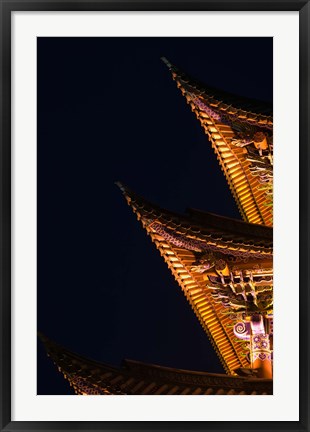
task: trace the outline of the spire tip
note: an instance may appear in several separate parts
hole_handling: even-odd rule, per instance
[[[170,63],[166,57],[162,56],[161,59],[167,66],[168,68],[172,68],[172,64]]]
[[[120,181],[116,181],[115,184],[116,185],[120,188],[120,189],[124,194],[126,191],[126,190],[122,183]]]

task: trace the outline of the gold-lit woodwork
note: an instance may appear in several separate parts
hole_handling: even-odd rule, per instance
[[[219,277],[223,282],[223,286],[231,284],[236,296],[245,292],[255,292],[258,296],[255,303],[247,313],[253,313],[261,308],[267,314],[272,314],[272,303],[268,307],[268,302],[262,303],[259,297],[272,290],[272,228],[247,223],[191,210],[191,215],[177,215],[150,203],[138,196],[122,185],[118,184],[123,192],[127,202],[131,207],[164,259],[213,345],[227,373],[234,374],[236,370],[248,367],[244,346],[244,342],[237,339],[233,330],[231,316],[225,309],[222,303],[215,298],[213,293],[216,288],[216,284],[212,278]],[[202,255],[207,258],[209,269],[205,264],[196,262],[200,253],[198,248],[211,248],[212,252]],[[230,257],[236,257],[233,261],[229,262]],[[230,282],[224,282],[229,276]],[[246,284],[243,279],[250,279]]]
[[[272,231],[273,185],[273,125],[272,114],[259,111],[259,104],[249,101],[244,104],[241,99],[198,84],[163,58],[179,88],[207,135],[244,221],[234,220],[190,208],[185,215],[174,213],[150,203],[118,182],[126,200],[166,263],[211,342],[228,376],[173,369],[126,360],[120,369],[85,359],[56,345],[42,336],[49,354],[77,394],[83,395],[134,394],[181,394],[207,395],[212,394],[272,394],[273,318],[273,239]]]
[[[265,115],[250,111],[234,106],[235,100],[230,103],[224,101],[225,95],[215,96],[215,90],[206,88],[198,84],[170,63],[167,59],[162,58],[172,72],[172,76],[199,121],[210,141],[229,186],[244,220],[252,223],[272,226],[272,207],[270,203],[270,195],[272,191],[272,176],[268,177],[268,186],[266,195],[266,188],[262,187],[261,178],[253,169],[253,163],[246,147],[252,143],[258,151],[261,158],[272,162],[272,134],[273,120],[271,115]],[[239,138],[233,124],[244,125],[250,138]],[[267,136],[264,132],[266,129],[269,134],[271,142],[267,143]],[[264,156],[261,151],[266,152]]]

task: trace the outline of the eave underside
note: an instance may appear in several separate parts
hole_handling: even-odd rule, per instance
[[[211,293],[206,290],[206,285],[201,274],[193,274],[189,269],[195,260],[194,252],[171,246],[163,237],[156,235],[145,225],[144,225],[149,235],[167,264],[173,275],[180,286],[191,307],[209,338],[223,365],[227,373],[234,373],[235,370],[241,367],[247,367],[248,363],[243,354],[242,344],[236,339],[231,327],[228,327],[231,323],[228,315],[223,315],[223,307],[212,300]]]
[[[251,165],[247,158],[247,153],[245,149],[232,145],[232,138],[234,134],[231,128],[206,116],[202,117],[200,113],[196,113],[211,143],[225,177],[239,209],[239,210],[245,221],[256,224],[261,224],[269,226],[273,226],[273,217],[272,210],[266,197],[266,193],[259,181],[258,178],[252,175],[250,169]]]
[[[245,221],[269,226],[273,225],[272,207],[270,193],[270,185],[260,183],[258,172],[253,175],[247,150],[243,147],[236,146],[237,135],[229,123],[239,122],[247,123],[249,128],[253,127],[257,130],[268,130],[272,132],[273,121],[271,116],[254,112],[254,109],[259,108],[259,104],[246,103],[247,109],[241,109],[235,104],[242,103],[236,98],[229,97],[227,101],[221,99],[218,91],[200,86],[168,62],[168,66],[171,70],[173,77],[189,105],[201,124],[211,143],[221,168],[225,176],[230,189],[234,197],[240,212]],[[224,116],[230,119],[228,123],[220,120]]]
[[[189,233],[192,240],[194,229],[197,238],[215,245],[221,244],[221,240],[226,240],[222,244],[231,249],[231,253],[235,253],[238,248],[242,250],[241,254],[246,252],[251,253],[251,251],[266,257],[272,267],[272,232],[270,228],[259,226],[255,233],[255,225],[236,222],[239,230],[244,231],[244,235],[239,233],[234,236],[230,231],[220,234],[219,229],[215,232],[211,229],[207,230],[206,226],[195,225],[192,229],[190,219],[183,218],[167,211],[156,207],[134,194],[123,188],[127,201],[134,211],[154,243],[170,269],[214,347],[227,373],[232,374],[240,367],[249,367],[244,348],[244,342],[235,337],[231,323],[230,315],[223,305],[215,301],[201,273],[196,273],[191,270],[196,259],[195,252],[181,247],[177,247],[155,231],[153,221],[159,221],[162,226],[166,225],[181,233]],[[254,245],[253,239],[250,235],[251,227],[256,235]]]

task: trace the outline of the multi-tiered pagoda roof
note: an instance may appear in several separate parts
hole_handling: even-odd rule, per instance
[[[205,86],[195,81],[163,58],[179,88],[199,121],[208,137],[240,211],[243,221],[232,219],[190,208],[183,214],[178,214],[149,202],[122,184],[118,184],[130,206],[168,266],[213,345],[228,375],[222,375],[180,370],[145,364],[127,360],[118,368],[87,360],[43,338],[49,355],[78,394],[272,394],[272,380],[265,378],[270,377],[273,351],[273,247],[272,240],[273,128],[272,111],[267,105],[228,94]],[[269,369],[264,366],[265,360],[269,365]]]

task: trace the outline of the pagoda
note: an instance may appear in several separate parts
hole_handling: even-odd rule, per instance
[[[171,271],[216,351],[227,374],[214,374],[174,369],[127,360],[118,368],[91,361],[67,350],[41,336],[49,355],[78,394],[272,394],[273,356],[273,232],[272,228],[273,188],[273,125],[272,112],[266,104],[238,97],[213,88],[209,88],[186,75],[166,59],[162,58],[172,74],[173,79],[206,133],[235,200],[243,220],[237,220],[190,208],[185,214],[178,214],[151,203],[121,183],[117,183],[129,205],[139,220]]]

